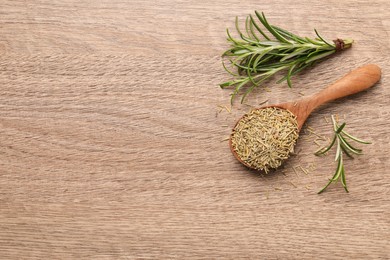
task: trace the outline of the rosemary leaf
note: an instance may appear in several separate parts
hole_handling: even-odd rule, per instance
[[[319,156],[320,155],[324,154],[328,151],[329,151],[336,141],[337,136],[335,135],[333,138],[331,144],[326,147],[324,147],[320,149],[316,152],[315,151],[315,155]]]
[[[331,51],[324,52],[311,57],[305,61],[305,63],[309,63],[315,61],[326,57],[336,52],[336,50],[329,50]]]

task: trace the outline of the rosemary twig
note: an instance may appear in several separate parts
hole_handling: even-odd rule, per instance
[[[237,16],[235,24],[237,32],[240,38],[234,38],[227,29],[227,39],[231,44],[231,48],[224,52],[222,56],[226,58],[232,66],[237,69],[237,73],[230,71],[223,61],[223,66],[225,70],[235,77],[234,79],[220,84],[221,88],[234,87],[234,91],[231,95],[231,103],[239,92],[240,94],[245,85],[247,87],[243,94],[241,101],[257,87],[280,71],[286,71],[286,75],[276,82],[279,83],[287,80],[288,87],[292,87],[291,77],[320,60],[338,51],[351,47],[353,40],[349,39],[342,40],[338,39],[331,43],[323,39],[315,29],[317,38],[313,39],[306,37],[301,37],[276,26],[270,24],[263,13],[255,12],[255,16],[249,15],[246,19],[244,32],[239,28]]]
[[[344,123],[339,126],[336,121],[333,115],[331,116],[332,120],[334,133],[334,137],[329,145],[322,148],[315,152],[315,155],[319,156],[324,154],[327,152],[336,144],[336,152],[335,161],[337,161],[337,167],[335,172],[333,176],[329,181],[325,187],[318,192],[318,194],[322,193],[331,183],[336,182],[340,179],[343,186],[346,192],[349,192],[347,187],[344,167],[343,160],[343,154],[345,154],[353,160],[353,154],[359,155],[362,154],[362,150],[355,147],[351,145],[349,139],[359,143],[366,144],[370,144],[370,143],[357,138],[349,134],[344,130],[346,123]]]

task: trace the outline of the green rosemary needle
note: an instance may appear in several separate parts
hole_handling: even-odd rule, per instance
[[[349,192],[347,186],[346,182],[345,171],[343,161],[343,154],[345,154],[349,157],[353,159],[353,154],[360,155],[362,154],[362,150],[355,147],[350,144],[349,139],[359,143],[365,144],[369,144],[371,143],[362,140],[351,135],[344,130],[346,123],[344,123],[339,126],[336,121],[333,115],[331,116],[332,120],[334,133],[334,137],[329,145],[322,148],[315,152],[315,155],[319,156],[324,154],[327,152],[336,144],[336,152],[335,161],[337,161],[337,167],[335,173],[324,188],[319,191],[318,194],[322,193],[331,183],[336,182],[340,179],[343,186],[346,192]]]
[[[243,33],[239,27],[237,16],[235,21],[236,29],[240,37],[234,39],[227,28],[227,39],[231,44],[231,48],[224,52],[222,56],[226,58],[233,67],[237,68],[237,74],[228,69],[223,58],[223,66],[226,71],[235,77],[235,79],[220,84],[220,88],[226,88],[232,86],[235,88],[231,96],[231,103],[239,92],[240,93],[244,86],[248,86],[242,97],[241,102],[243,102],[246,96],[272,76],[281,71],[286,71],[286,75],[276,82],[279,83],[287,80],[288,86],[292,88],[291,77],[299,72],[334,53],[351,47],[353,40],[349,39],[342,40],[338,38],[331,43],[323,39],[318,32],[314,30],[318,38],[313,39],[306,37],[301,37],[276,26],[269,24],[264,14],[255,11],[255,18],[252,14],[246,17],[245,30]],[[264,27],[262,30],[260,24]]]

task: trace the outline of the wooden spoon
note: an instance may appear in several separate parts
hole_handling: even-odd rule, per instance
[[[358,68],[352,71],[323,90],[313,95],[301,99],[297,101],[290,102],[267,106],[259,108],[258,109],[269,107],[276,107],[288,110],[297,117],[298,131],[300,131],[304,123],[313,110],[323,104],[336,99],[357,93],[366,89],[372,86],[377,82],[378,82],[381,76],[381,70],[377,65],[369,64]],[[232,152],[236,159],[246,166],[253,169],[255,169],[241,159],[232,146],[232,134],[229,141],[229,145]],[[236,124],[240,121],[244,117],[241,117]]]

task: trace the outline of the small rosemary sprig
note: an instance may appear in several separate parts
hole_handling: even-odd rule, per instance
[[[235,25],[240,38],[233,38],[227,28],[227,39],[231,44],[231,48],[224,52],[222,56],[226,58],[233,66],[237,68],[237,73],[233,73],[228,69],[223,60],[223,66],[227,72],[233,75],[235,79],[220,84],[221,89],[231,86],[236,87],[230,97],[232,102],[236,96],[244,86],[248,86],[243,95],[241,101],[258,86],[278,72],[283,71],[288,72],[277,83],[287,81],[288,86],[292,87],[291,77],[306,68],[312,65],[318,61],[338,51],[351,47],[353,40],[349,39],[342,40],[340,39],[335,40],[331,43],[323,39],[316,30],[314,30],[318,38],[312,39],[305,37],[301,37],[276,26],[269,24],[264,14],[255,11],[256,17],[250,15],[246,17],[245,30],[243,33],[238,25],[238,18],[236,17]],[[260,29],[260,22],[264,28]]]
[[[371,143],[362,140],[351,135],[344,130],[346,123],[344,123],[339,126],[336,121],[333,115],[331,116],[332,120],[334,133],[334,137],[329,145],[322,148],[315,152],[315,155],[319,156],[324,154],[330,150],[336,142],[336,152],[335,161],[337,161],[337,166],[336,171],[332,178],[329,181],[325,187],[318,192],[318,194],[322,193],[331,183],[336,182],[341,178],[341,182],[346,192],[349,192],[347,186],[346,182],[345,171],[343,161],[343,154],[345,154],[349,157],[353,159],[352,154],[360,155],[362,154],[362,150],[355,147],[350,144],[348,140],[352,140],[364,144],[369,144]]]

